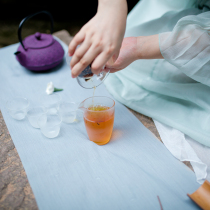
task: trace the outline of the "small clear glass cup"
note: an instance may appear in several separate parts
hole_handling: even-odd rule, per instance
[[[40,128],[38,124],[38,120],[39,118],[42,114],[46,114],[47,112],[46,108],[44,107],[38,106],[40,107],[35,107],[31,108],[28,110],[27,115],[28,120],[32,127],[36,128]]]
[[[20,120],[24,119],[27,113],[29,105],[29,101],[25,98],[17,97],[7,101],[6,106],[7,109],[12,118],[17,119],[15,120]]]
[[[97,75],[92,73],[90,65],[88,66],[87,66],[77,78],[76,77],[78,84],[84,88],[89,89],[90,89],[94,88],[100,85],[105,80],[109,73],[109,71],[103,70]],[[70,65],[71,58],[68,53],[66,55],[66,60],[67,64],[71,70]]]
[[[58,94],[52,93],[54,94],[46,95],[42,96],[41,101],[42,105],[46,108],[49,115],[57,114],[57,112],[59,105],[61,101],[61,96]]]
[[[61,103],[60,104],[58,110],[58,114],[62,120],[62,122],[69,124],[69,123],[73,123],[75,121],[76,117],[77,107],[78,107],[76,103],[72,102],[68,103],[69,102],[63,102]]]
[[[43,114],[39,117],[38,122],[38,124],[43,135],[47,137],[48,138],[53,138],[57,137],[60,131],[60,126],[62,121],[61,120],[58,114],[53,115],[49,115]]]

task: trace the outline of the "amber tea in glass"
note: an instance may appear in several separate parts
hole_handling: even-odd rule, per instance
[[[81,103],[80,108],[82,108],[84,112],[84,120],[87,133],[90,140],[99,145],[103,145],[108,143],[110,140],[112,133],[114,123],[114,119],[115,103],[111,98],[98,96],[100,97],[92,97],[87,99]]]

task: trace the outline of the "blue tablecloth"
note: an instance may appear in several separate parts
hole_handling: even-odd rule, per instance
[[[41,95],[45,94],[46,86],[48,82],[52,81],[56,87],[65,89],[59,93],[62,97],[63,102],[72,99],[78,102],[93,95],[93,90],[82,89],[77,83],[76,80],[71,78],[69,69],[65,62],[60,65],[48,73],[34,73],[29,71],[20,65],[16,60],[14,54],[19,44],[15,44],[10,46],[0,49],[0,107],[5,121],[22,162],[40,210],[55,210],[59,209],[90,210],[108,209],[115,210],[119,209],[123,210],[132,209],[161,209],[157,197],[159,196],[164,209],[200,209],[188,198],[187,193],[193,193],[199,186],[193,172],[182,163],[175,159],[165,147],[162,143],[157,140],[150,131],[145,128],[137,118],[133,115],[120,103],[116,101],[116,108],[114,129],[111,141],[107,144],[103,146],[99,146],[88,140],[83,121],[72,124],[62,124],[60,133],[58,137],[54,139],[49,139],[43,136],[39,129],[35,129],[29,125],[27,118],[21,121],[17,121],[11,118],[5,109],[6,101],[16,96],[22,96],[28,98],[30,102],[30,106],[41,105]],[[104,85],[100,85],[96,90],[96,95],[110,96]],[[61,42],[63,47],[67,52],[67,46]]]

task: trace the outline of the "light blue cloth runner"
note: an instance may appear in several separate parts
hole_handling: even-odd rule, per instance
[[[156,139],[150,131],[145,128],[137,118],[133,115],[122,105],[118,101],[116,104],[115,121],[113,135],[111,141],[107,145],[99,146],[88,140],[83,121],[69,125],[62,124],[61,131],[58,137],[54,139],[49,139],[43,136],[39,129],[32,128],[26,118],[22,121],[17,121],[11,118],[5,109],[6,101],[16,96],[23,96],[29,99],[31,105],[41,105],[41,101],[40,96],[45,93],[46,86],[48,82],[52,81],[56,87],[65,89],[59,93],[64,101],[69,101],[71,98],[78,102],[93,95],[93,90],[89,90],[81,88],[74,79],[71,78],[69,69],[65,62],[50,72],[40,74],[30,72],[18,64],[13,53],[17,50],[18,44],[16,44],[0,49],[0,107],[5,121],[22,162],[40,210],[63,210],[68,209],[81,210],[105,210],[152,209],[161,209],[157,197],[159,196],[164,209],[200,209],[188,198],[187,193],[193,193],[199,186],[193,172],[182,163],[175,159],[162,143]],[[96,89],[96,95],[110,96],[110,95],[103,84]],[[66,52],[68,47],[62,43]]]

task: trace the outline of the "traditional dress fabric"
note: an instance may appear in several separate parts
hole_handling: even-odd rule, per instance
[[[152,0],[141,0],[128,15],[125,37],[136,36],[143,36],[159,34],[159,39],[160,49],[164,59],[144,60],[137,60],[121,71],[109,75],[105,82],[106,87],[113,96],[122,103],[135,110],[141,113],[181,131],[202,144],[210,147],[210,49],[210,1],[177,0],[177,1],[162,0],[158,1]]]

